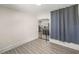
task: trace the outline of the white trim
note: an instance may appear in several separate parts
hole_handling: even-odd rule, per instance
[[[50,42],[54,43],[67,47],[77,50],[79,50],[79,45],[77,44],[71,43],[63,42],[53,39],[49,39]]]
[[[28,41],[26,40],[18,41],[11,45],[7,46],[4,48],[0,49],[0,53],[2,53],[15,48],[26,43],[31,41],[37,39],[37,37],[35,38],[29,39]]]

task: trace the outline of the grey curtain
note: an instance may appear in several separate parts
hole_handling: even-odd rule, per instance
[[[61,9],[54,11],[51,12],[51,38],[56,39],[62,41],[71,42],[75,43],[79,43],[79,25],[78,12],[78,5],[75,5],[73,6]]]

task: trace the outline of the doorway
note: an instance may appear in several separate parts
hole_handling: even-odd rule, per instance
[[[38,27],[39,31],[39,38],[41,39],[45,39],[43,40],[49,41],[49,19],[41,19],[40,18]]]

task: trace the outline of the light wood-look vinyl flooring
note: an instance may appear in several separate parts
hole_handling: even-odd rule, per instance
[[[14,49],[4,52],[3,54],[78,54],[79,52],[79,51],[66,47],[52,43],[51,43],[48,41],[41,39],[37,39],[35,40],[34,40],[25,44],[22,45]]]

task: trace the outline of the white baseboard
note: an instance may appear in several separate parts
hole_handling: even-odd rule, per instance
[[[50,42],[61,45],[67,47],[77,50],[79,50],[79,45],[77,44],[72,43],[62,42],[58,40],[53,39],[49,39]]]
[[[0,49],[0,53],[2,53],[15,48],[26,43],[31,41],[37,39],[37,37],[35,38],[29,39],[28,41],[26,40],[18,41],[13,44],[10,45],[5,47],[5,48]]]

